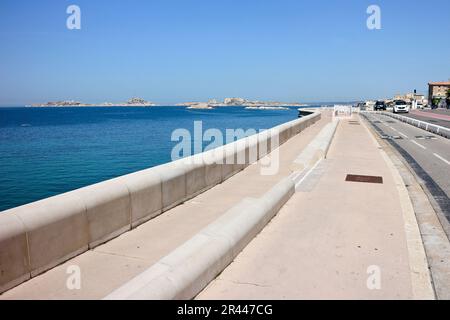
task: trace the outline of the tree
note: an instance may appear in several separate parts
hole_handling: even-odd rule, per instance
[[[446,107],[449,108],[450,108],[450,89],[448,89],[446,93]]]

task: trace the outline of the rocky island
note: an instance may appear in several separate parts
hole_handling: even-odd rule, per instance
[[[71,100],[55,101],[48,102],[44,104],[32,104],[31,107],[146,107],[155,106],[155,104],[151,102],[144,100],[145,99],[134,97],[136,98],[132,98],[125,102],[116,103],[106,102],[98,104],[83,103],[78,101]]]
[[[257,101],[249,100],[242,98],[224,98],[223,102],[219,102],[215,99],[211,99],[207,102],[189,102],[177,104],[177,106],[184,106],[190,109],[213,109],[216,107],[239,106],[247,107],[245,109],[270,110],[288,110],[287,106],[288,107],[303,107],[307,105],[296,102],[288,103],[281,102],[265,101]]]

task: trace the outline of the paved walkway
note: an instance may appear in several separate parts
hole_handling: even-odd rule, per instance
[[[16,287],[0,296],[0,299],[101,299],[149,267],[186,241],[245,197],[258,197],[268,191],[272,186],[291,173],[289,167],[297,155],[317,134],[330,120],[330,114],[323,114],[321,120],[298,135],[294,137],[280,147],[280,171],[274,176],[260,176],[259,164],[252,165],[223,183],[145,223],[137,228],[118,237],[101,246],[80,255],[53,269]],[[66,269],[72,265],[79,266],[81,271],[81,290],[67,290],[66,282],[69,276]]]
[[[207,288],[198,295],[197,299],[395,299],[432,298],[432,291],[420,236],[404,185],[392,169],[392,164],[383,154],[367,129],[362,125],[343,120],[339,125],[327,158],[319,164],[302,187],[286,204],[269,224]],[[345,182],[347,174],[375,175],[383,177],[383,184]],[[368,271],[379,278],[371,278],[373,285],[380,284],[380,288],[371,290],[367,287]]]

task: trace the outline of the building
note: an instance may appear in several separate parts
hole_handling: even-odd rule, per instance
[[[410,103],[414,101],[422,103],[426,103],[426,100],[424,95],[423,94],[413,93],[408,93],[404,95],[396,95],[394,98],[394,100],[402,100]]]
[[[429,89],[428,96],[428,100],[431,105],[436,105],[443,99],[449,98],[450,86],[450,81],[446,81],[448,82],[432,82],[428,83]]]

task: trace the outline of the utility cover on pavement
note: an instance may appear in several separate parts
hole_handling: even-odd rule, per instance
[[[383,178],[380,176],[372,176],[360,175],[356,175],[348,174],[345,181],[352,182],[371,183],[383,184]]]

